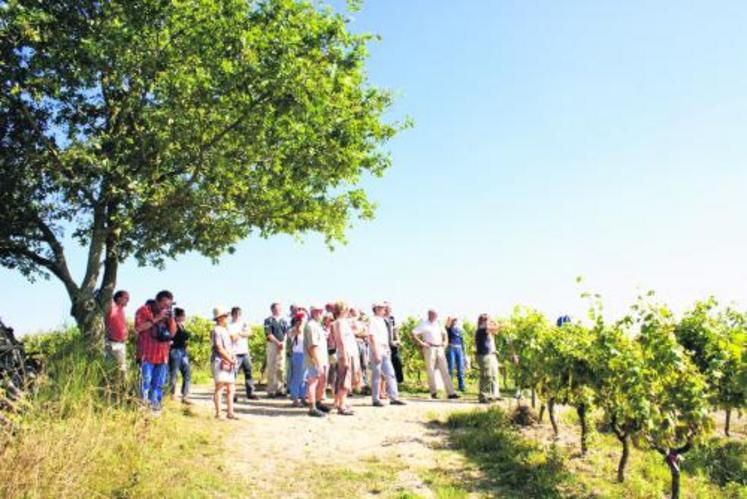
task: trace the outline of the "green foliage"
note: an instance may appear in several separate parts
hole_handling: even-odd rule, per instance
[[[95,316],[109,305],[119,263],[132,256],[141,264],[163,265],[165,260],[193,250],[215,260],[237,242],[253,233],[265,238],[280,233],[299,235],[313,230],[324,235],[329,245],[342,240],[353,217],[372,218],[374,207],[358,184],[364,176],[381,176],[391,163],[381,148],[401,127],[382,119],[393,100],[390,93],[369,85],[364,66],[371,35],[350,33],[345,16],[306,0],[165,2],[158,0],[35,2],[11,0],[0,7],[0,138],[5,146],[0,151],[0,206],[0,264],[29,276],[52,274],[62,280],[74,305],[73,314],[84,333],[95,326]],[[62,242],[71,238],[89,249],[84,277],[76,282],[68,267]]]
[[[683,469],[693,473],[703,470],[711,480],[723,487],[731,483],[747,487],[747,444],[743,441],[731,441],[724,439],[713,439],[695,448],[683,463]]]
[[[409,383],[417,380],[418,383],[426,379],[425,375],[426,367],[425,361],[421,347],[416,343],[412,333],[415,328],[418,324],[419,320],[413,317],[408,317],[399,324],[400,337],[401,341],[400,353],[403,363],[404,376]]]
[[[747,329],[744,316],[733,310],[718,311],[716,299],[711,298],[703,302],[697,302],[692,309],[688,311],[677,325],[675,331],[678,342],[686,349],[695,365],[704,376],[708,384],[708,395],[711,405],[724,409],[740,409],[747,406]]]
[[[511,316],[505,324],[505,333],[500,341],[518,358],[518,363],[515,368],[516,383],[518,387],[535,389],[543,380],[546,372],[545,363],[547,338],[551,333],[552,329],[546,317],[539,311],[526,307],[515,307]]]
[[[643,382],[651,404],[650,418],[646,422],[644,433],[654,447],[664,451],[682,449],[699,440],[713,425],[709,412],[708,402],[706,397],[707,387],[706,381],[684,350],[676,341],[674,317],[666,307],[641,301],[633,307],[637,315],[635,324],[639,329],[638,341],[641,345],[645,367]]]

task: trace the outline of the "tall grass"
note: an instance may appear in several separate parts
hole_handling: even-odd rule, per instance
[[[125,394],[134,392],[134,376],[129,380],[123,396],[113,383],[117,373],[102,359],[92,358],[84,338],[74,331],[67,331],[48,343],[38,342],[46,357],[46,367],[37,394],[29,401],[27,409],[14,433],[5,435],[0,452],[0,497],[157,497],[172,496],[211,497],[237,495],[241,488],[234,479],[228,480],[218,471],[222,465],[222,440],[219,427],[201,415],[168,406],[158,418],[141,409],[136,399]]]

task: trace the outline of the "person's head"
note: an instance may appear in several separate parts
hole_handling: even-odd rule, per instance
[[[278,317],[281,313],[282,307],[281,303],[276,302],[271,305],[271,309],[272,315]]]
[[[460,319],[456,317],[453,317],[451,327],[460,327],[461,323]]]
[[[295,304],[291,304],[289,308],[291,316],[295,316],[298,311],[299,307]]]
[[[429,311],[428,309],[428,320],[432,322],[436,321],[438,319],[438,315],[436,311],[434,309],[430,309]]]
[[[350,308],[348,312],[348,316],[352,318],[358,318],[359,316],[358,310],[354,308]]]
[[[213,310],[213,319],[215,323],[221,326],[225,326],[228,322],[228,318],[230,313],[225,307],[220,306],[216,306]]]
[[[158,293],[155,298],[157,306],[161,309],[165,309],[170,308],[174,301],[174,295],[170,291],[164,290]]]
[[[483,313],[478,317],[477,326],[479,328],[487,327],[489,317],[487,313]]]
[[[384,304],[380,302],[376,302],[372,307],[373,314],[378,317],[384,317],[386,313],[386,308]]]
[[[231,310],[231,316],[232,320],[237,321],[239,320],[242,314],[242,311],[240,307],[236,306],[233,306]]]
[[[128,292],[124,290],[119,290],[113,294],[113,300],[117,305],[121,307],[125,307],[129,302],[130,296]]]
[[[184,309],[182,308],[176,307],[174,310],[174,318],[177,323],[182,324],[186,321],[186,313]]]
[[[325,313],[322,318],[322,323],[325,328],[329,328],[331,324],[334,320],[334,315],[330,313]]]
[[[384,302],[383,302],[385,310],[384,314],[387,316],[387,317],[392,315],[392,308],[390,302],[386,301]]]
[[[348,311],[349,311],[348,307],[346,303],[342,301],[339,301],[334,304],[334,317],[340,319],[338,318],[343,318],[348,316]]]
[[[315,305],[311,305],[313,306],[310,306],[310,313],[311,319],[315,321],[319,321],[324,313],[324,308]]]

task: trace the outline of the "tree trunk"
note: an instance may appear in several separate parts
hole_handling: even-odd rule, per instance
[[[581,449],[582,455],[586,455],[588,450],[588,437],[587,412],[585,404],[581,404],[577,406],[577,412],[581,428]]]
[[[531,403],[532,409],[536,409],[536,393],[534,388],[532,388],[531,391]]]
[[[628,434],[618,435],[618,439],[622,445],[622,452],[618,467],[617,475],[617,479],[619,483],[623,483],[625,479],[625,468],[627,464],[629,458],[630,448],[630,439]]]
[[[730,435],[730,427],[731,413],[731,409],[726,409],[725,412],[725,424],[724,431],[726,436],[729,437]]]
[[[546,403],[545,405],[544,403],[540,405],[539,420],[540,423],[542,423],[546,409]]]
[[[680,484],[681,472],[679,466],[679,455],[674,451],[670,451],[670,452],[665,459],[670,470],[671,478],[671,499],[679,499],[680,493]]]
[[[104,328],[103,313],[96,298],[92,292],[84,290],[80,290],[72,299],[72,304],[71,315],[73,316],[82,335],[88,338],[90,342],[90,348],[93,350],[101,350],[103,347]]]
[[[559,431],[557,422],[555,414],[555,399],[549,399],[547,404],[548,408],[548,416],[553,429],[554,434],[556,438],[559,436]]]

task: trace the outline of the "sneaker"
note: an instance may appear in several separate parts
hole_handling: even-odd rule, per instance
[[[458,399],[462,397],[457,393],[454,393],[450,395],[449,394],[448,399]]]
[[[386,405],[381,402],[382,401],[376,400],[378,401],[374,401],[372,405],[374,406],[372,407],[383,407]]]
[[[438,394],[436,393],[431,393],[431,399],[438,399]]]
[[[319,411],[324,412],[322,413],[327,413],[331,412],[331,408],[330,407],[326,405],[321,403],[322,402],[318,402],[315,404],[315,408]]]
[[[303,407],[303,403],[299,400],[293,400],[292,405],[292,407],[297,408]]]
[[[252,394],[247,396],[247,399],[252,400],[258,400],[261,398],[254,394]]]
[[[234,404],[238,403],[238,396],[234,396],[233,398],[233,402]]]
[[[393,399],[392,401],[391,399],[390,405],[399,406],[403,406],[407,405],[405,402],[399,399]]]
[[[187,397],[183,397],[181,401],[182,404],[187,405],[193,405],[193,402]]]
[[[322,418],[325,417],[325,413],[318,409],[314,408],[313,408],[309,410],[309,416],[312,417]]]

